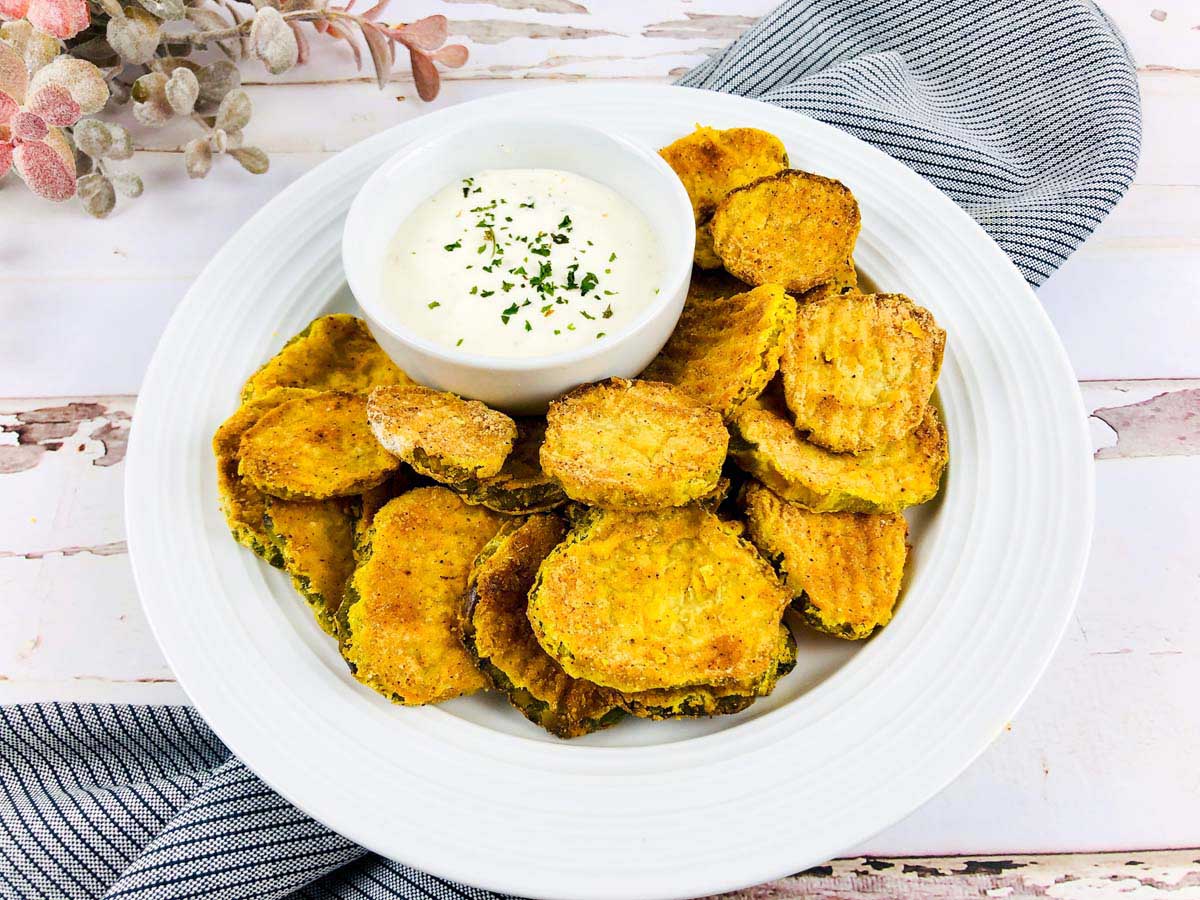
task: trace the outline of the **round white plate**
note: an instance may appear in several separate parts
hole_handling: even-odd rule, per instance
[[[731,96],[671,87],[572,86],[489,98],[425,116],[357,145],[301,178],[255,215],[213,259],[172,318],[150,366],[138,402],[127,465],[126,504],[130,551],[146,613],[178,680],[221,738],[270,785],[320,821],[381,854],[451,879],[504,892],[546,898],[677,898],[721,891],[780,877],[834,856],[901,818],[952,780],[997,735],[1039,678],[1071,613],[1085,564],[1093,517],[1093,473],[1080,396],[1066,355],[1036,298],[1002,252],[964,212],[908,168],[840,131],[790,112]],[[697,722],[629,723],[572,743],[550,739],[494,697],[465,698],[436,708],[397,707],[357,684],[285,579],[232,541],[218,508],[210,440],[215,427],[235,408],[241,382],[287,338],[320,313],[354,309],[339,266],[341,221],[357,188],[380,162],[413,139],[472,117],[539,110],[576,116],[657,148],[701,123],[765,128],[784,139],[794,166],[840,178],[860,200],[863,223],[855,260],[876,285],[910,295],[931,310],[949,334],[939,390],[953,455],[941,498],[915,516],[908,582],[894,622],[866,644],[850,644],[801,631],[801,666],[768,698],[741,715]]]

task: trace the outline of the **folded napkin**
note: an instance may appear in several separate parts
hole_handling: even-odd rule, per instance
[[[797,0],[784,4],[722,53],[685,75],[680,83],[750,96],[806,113],[858,135],[914,168],[965,208],[1006,250],[1031,283],[1039,285],[1094,228],[1129,186],[1136,166],[1140,127],[1136,72],[1119,35],[1099,10],[1083,0],[957,0]],[[194,711],[186,707],[38,704],[0,708],[0,896],[10,900],[154,900],[280,898],[323,900],[484,900],[498,895],[444,881],[367,853],[286,803],[228,751]]]
[[[1136,170],[1140,140],[1140,107],[1135,65],[1117,30],[1095,5],[1085,0],[954,0],[790,0],[765,17],[729,48],[684,75],[678,83],[751,97],[806,114],[847,131],[910,166],[962,206],[997,241],[1032,285],[1039,286],[1094,229],[1128,189]]]

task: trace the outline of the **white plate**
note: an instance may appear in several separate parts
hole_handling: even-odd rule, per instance
[[[1093,473],[1080,396],[1065,353],[1034,295],[1002,252],[966,214],[920,177],[867,144],[803,116],[728,95],[668,87],[573,86],[494,97],[428,115],[361,143],[300,179],[251,219],[208,265],[172,318],[144,380],[128,455],[126,499],[130,551],[146,613],[177,678],[221,738],[269,784],[317,819],[377,852],[447,878],[523,896],[566,898],[676,898],[726,890],[775,878],[826,860],[901,818],[952,780],[998,735],[1040,676],[1071,613],[1085,564],[1093,517]],[[801,665],[772,696],[741,715],[699,722],[631,723],[570,743],[548,738],[495,698],[466,698],[435,708],[399,708],[358,685],[282,576],[233,543],[218,510],[209,438],[233,408],[243,379],[312,317],[334,309],[353,309],[338,262],[341,221],[357,188],[379,162],[415,137],[462,121],[481,110],[567,113],[657,147],[703,123],[765,127],[785,140],[793,165],[840,178],[857,194],[864,222],[855,260],[877,285],[908,294],[930,308],[949,335],[939,389],[953,456],[941,499],[916,517],[909,580],[895,621],[869,643],[854,645],[803,633]]]

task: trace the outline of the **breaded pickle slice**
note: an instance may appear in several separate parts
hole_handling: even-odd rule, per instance
[[[731,274],[754,285],[778,283],[796,294],[834,279],[851,257],[860,226],[859,205],[843,183],[814,174],[790,169],[738,188],[721,201],[713,216],[711,226],[715,251]]]
[[[743,404],[761,393],[778,370],[781,352],[790,337],[796,318],[796,301],[778,285],[765,285],[733,296],[709,298],[690,292],[679,322],[665,346],[642,374],[642,378],[671,384],[728,418]]]
[[[263,492],[286,499],[325,499],[356,494],[380,484],[399,467],[400,461],[384,449],[375,438],[367,421],[367,401],[363,395],[348,392],[331,391],[287,401],[264,414],[243,436],[240,445],[239,474]]]
[[[560,482],[569,498],[591,505],[615,509],[646,510],[681,505],[709,493],[717,486],[729,439],[719,414],[671,386],[656,382],[614,378],[578,388],[549,406],[545,441],[539,454],[543,470]]]
[[[871,513],[890,513],[931,500],[939,490],[941,475],[948,460],[947,435],[932,405],[928,406],[917,429],[898,442],[857,455],[833,453],[804,439],[787,418],[781,404],[769,391],[756,401],[746,405],[730,424],[732,437],[730,453],[738,465],[783,497],[816,512],[845,511]]]
[[[512,450],[498,473],[490,477],[473,479],[449,486],[467,502],[512,515],[542,512],[562,505],[568,499],[560,484],[541,469],[540,452],[545,436],[546,425],[543,419],[530,417],[515,419],[518,434]]]
[[[907,523],[901,514],[874,515],[855,513],[815,513],[788,502],[761,485],[751,483],[742,495],[752,541],[775,562],[794,598],[793,605],[811,626],[825,633],[849,640],[863,639],[890,622],[899,595],[907,554]]]
[[[457,621],[472,563],[503,522],[502,516],[482,508],[469,506],[443,486],[414,489],[388,502],[375,516],[363,556],[351,578],[338,618],[341,651],[358,681],[405,706],[435,703],[482,689],[488,685],[459,639]]]
[[[744,711],[758,698],[769,695],[774,689],[779,679],[795,667],[797,656],[796,642],[787,626],[780,624],[780,652],[767,678],[757,683],[732,684],[721,687],[705,686],[660,689],[621,695],[624,708],[635,717],[657,720],[676,718],[693,718],[732,714]]]
[[[751,291],[754,287],[738,279],[721,269],[713,271],[694,272],[688,290],[688,302],[707,302],[729,297]]]
[[[920,424],[940,371],[946,335],[929,312],[901,294],[852,294],[822,298],[801,305],[791,339],[784,348],[782,366],[784,394],[797,428],[808,432],[808,440],[836,452],[860,453],[902,439]]]
[[[509,520],[478,556],[472,569],[460,624],[463,643],[493,683],[531,721],[559,737],[568,739],[610,726],[624,716],[617,692],[570,676],[540,647],[527,618],[527,597],[541,562],[563,538],[567,528],[558,516],[542,514],[519,520]]]
[[[785,147],[779,139],[770,133],[754,128],[734,128],[721,130],[699,125],[696,130],[661,149],[659,153],[677,174],[691,199],[696,223],[701,225],[710,217],[718,204],[732,190],[762,177],[774,174],[787,167],[788,159]]]
[[[356,559],[360,558],[365,550],[369,531],[377,512],[391,500],[403,493],[409,486],[410,480],[405,469],[399,469],[379,485],[363,492],[356,500],[356,513],[354,517],[354,550]]]
[[[728,525],[703,508],[694,504],[662,511],[634,513],[592,509],[575,522],[569,537],[543,561],[529,596],[528,618],[540,644],[570,674],[626,693],[698,685],[758,684],[768,676],[778,657],[780,619],[790,597],[766,560]]]
[[[800,304],[816,301],[820,299],[854,293],[859,290],[857,271],[853,259],[846,260],[832,278],[828,281],[814,287],[798,295],[797,299]]]
[[[722,270],[723,264],[714,247],[710,224],[707,222],[702,225],[696,226],[695,233],[694,256],[694,265],[703,271]]]
[[[411,379],[396,366],[377,343],[362,320],[351,315],[335,314],[317,318],[306,328],[287,342],[281,350],[248,379],[242,391],[242,399],[247,400],[261,395],[275,387],[301,387],[321,391],[337,390],[364,393],[376,385],[412,383]]]
[[[263,523],[264,495],[238,474],[240,442],[244,434],[265,413],[284,402],[314,393],[303,389],[287,388],[274,388],[256,399],[242,404],[214,433],[213,450],[217,464],[217,487],[221,508],[231,531],[236,540],[275,567],[283,566],[282,555],[267,533]]]
[[[290,575],[294,586],[310,605],[321,628],[331,635],[336,634],[335,617],[342,601],[346,585],[355,568],[354,545],[355,518],[352,501],[348,499],[312,500],[287,500],[266,496],[265,501],[264,525],[282,556],[284,570]]]
[[[387,450],[409,463],[416,471],[440,482],[455,483],[497,474],[511,450],[517,434],[516,426],[512,419],[478,401],[464,399],[453,394],[415,385],[376,388],[372,391],[368,404],[368,417],[375,436]]]

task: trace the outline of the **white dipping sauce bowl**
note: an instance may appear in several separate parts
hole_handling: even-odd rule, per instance
[[[419,383],[481,401],[517,415],[543,413],[549,402],[581,384],[613,376],[634,377],[651,361],[672,333],[682,310],[691,278],[695,233],[691,203],[680,181],[658,154],[623,138],[568,119],[543,117],[520,119],[485,118],[414,145],[391,158],[370,177],[355,197],[343,230],[342,257],[348,283],[380,345],[398,365]],[[406,326],[403,309],[385,300],[383,283],[388,247],[399,225],[424,201],[447,185],[485,169],[541,168],[566,170],[592,179],[618,192],[644,215],[657,238],[663,265],[660,289],[633,322],[592,345],[558,353],[517,358],[463,352],[431,342]]]

